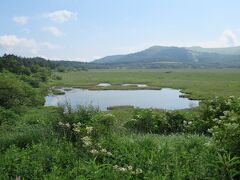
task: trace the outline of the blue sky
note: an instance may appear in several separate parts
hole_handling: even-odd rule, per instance
[[[177,46],[227,47],[240,45],[239,39],[240,35],[240,1],[236,0],[2,0],[0,7],[0,54],[7,53],[12,53],[23,56],[40,56],[52,59],[57,59],[87,61],[108,55],[129,53],[147,48],[154,45]]]

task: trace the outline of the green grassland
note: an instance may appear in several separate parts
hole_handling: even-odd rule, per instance
[[[46,76],[49,81],[40,82],[37,88],[27,85],[29,79],[25,82],[20,79],[27,79],[21,76],[8,73],[0,78],[8,87],[12,87],[15,96],[9,96],[12,107],[0,106],[0,179],[119,179],[217,179],[240,179],[239,139],[240,131],[239,127],[240,121],[240,98],[235,98],[240,96],[240,70],[234,69],[204,70],[137,70],[100,70],[52,72],[52,76]],[[164,87],[177,88],[188,94],[189,98],[202,99],[211,99],[211,101],[205,101],[197,108],[172,111],[145,109],[138,109],[131,107],[112,108],[104,113],[93,107],[80,107],[74,110],[69,107],[43,107],[41,102],[34,106],[30,103],[35,101],[36,93],[53,86],[72,87],[79,87],[93,89],[140,89],[136,87],[122,87],[122,83],[131,83],[148,84],[147,89],[159,89]],[[111,83],[112,87],[97,87],[97,83]],[[1,88],[7,96],[11,93],[7,89]],[[32,88],[32,92],[27,92],[25,87]],[[213,98],[216,96],[222,96],[227,99]],[[61,94],[60,90],[55,90],[55,94]],[[38,94],[43,100],[44,93]],[[28,99],[22,99],[24,94]],[[6,83],[7,80],[14,83]],[[5,95],[1,98],[5,101]],[[21,104],[22,100],[27,103]],[[227,97],[233,95],[237,97]]]
[[[62,78],[62,80],[51,82],[52,85],[66,86],[87,88],[92,89],[136,89],[136,87],[122,87],[121,84],[126,83],[136,83],[147,84],[149,89],[161,88],[166,87],[181,89],[183,92],[188,94],[190,98],[197,99],[207,99],[212,98],[216,96],[232,96],[230,95],[240,96],[240,69],[229,69],[207,70],[191,70],[185,69],[187,70],[95,70],[70,72],[60,73],[55,73]],[[103,82],[112,84],[112,87],[96,87],[97,84]]]

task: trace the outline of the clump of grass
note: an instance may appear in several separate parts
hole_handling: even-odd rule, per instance
[[[52,93],[55,95],[64,95],[66,93],[64,91],[57,89],[52,89]]]

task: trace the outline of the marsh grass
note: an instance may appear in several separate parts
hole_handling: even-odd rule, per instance
[[[130,70],[108,70],[99,70],[79,71],[75,72],[71,71],[62,73],[56,73],[56,75],[60,76],[63,80],[55,81],[51,84],[57,85],[73,87],[94,88],[92,87],[102,89],[101,87],[96,87],[96,84],[103,82],[108,82],[113,85],[107,88],[105,86],[104,89],[122,89],[137,88],[135,87],[124,87],[120,85],[130,83],[144,84],[148,85],[147,89],[152,88],[162,88],[166,87],[171,88],[182,89],[182,93],[190,94],[187,96],[193,99],[208,99],[212,98],[216,96],[225,96],[225,97],[233,95],[240,96],[239,87],[240,89],[240,78],[239,80],[240,72],[238,69],[208,69],[202,70],[196,69],[168,70],[172,73],[166,73],[166,70],[146,70],[142,69]]]

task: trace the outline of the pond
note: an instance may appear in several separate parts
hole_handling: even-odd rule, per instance
[[[182,109],[195,107],[199,105],[199,101],[194,100],[190,100],[186,98],[179,97],[183,94],[179,90],[167,88],[164,88],[160,90],[99,90],[77,89],[73,89],[69,91],[65,91],[65,95],[49,95],[45,97],[45,106],[58,106],[66,104],[66,102],[70,103],[73,108],[79,106],[77,105],[82,105],[86,106],[91,105],[99,107],[103,111],[107,110],[108,107],[119,106],[132,106],[142,108],[152,108],[172,110],[178,109]]]

